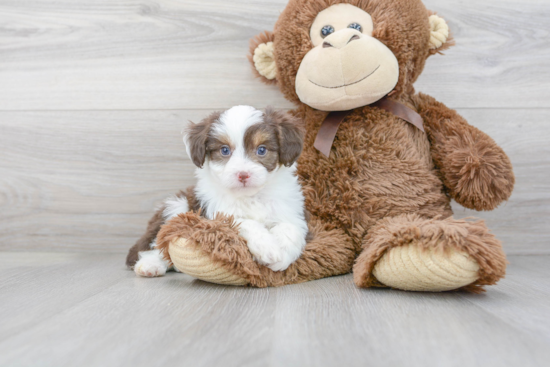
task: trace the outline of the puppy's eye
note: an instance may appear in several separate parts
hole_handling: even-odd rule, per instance
[[[321,37],[324,38],[331,34],[335,31],[333,26],[329,25],[325,25],[321,30]]]
[[[264,146],[259,146],[257,150],[257,155],[261,156],[265,156],[267,152],[267,148]]]
[[[222,146],[222,148],[220,150],[221,155],[224,156],[229,156],[231,153],[231,151],[229,147],[227,146]]]
[[[347,27],[353,29],[354,29],[360,32],[362,32],[362,26],[360,24],[356,23],[352,23]]]

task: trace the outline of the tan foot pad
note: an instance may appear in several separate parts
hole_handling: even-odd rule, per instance
[[[441,252],[430,249],[422,249],[414,245],[408,245],[393,248],[385,253],[375,266],[372,273],[381,283],[390,287],[410,291],[425,291],[436,292],[457,289],[470,284],[478,279],[479,265],[468,254],[454,250],[450,250],[446,253]]]
[[[219,265],[213,262],[208,254],[201,250],[193,246],[189,246],[187,239],[180,238],[170,243],[168,251],[171,259],[174,265],[179,271],[204,281],[217,284],[241,286],[249,283],[248,281],[238,276],[231,273]]]

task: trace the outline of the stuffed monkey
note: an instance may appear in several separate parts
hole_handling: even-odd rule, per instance
[[[252,40],[250,60],[255,73],[265,82],[277,85],[286,98],[297,106],[291,113],[305,121],[307,130],[304,151],[298,162],[298,173],[304,188],[311,235],[302,257],[283,272],[276,272],[255,263],[230,218],[221,216],[210,222],[194,212],[181,215],[163,226],[157,237],[158,245],[180,270],[207,281],[260,287],[285,285],[351,272],[358,287],[387,287],[416,291],[444,291],[460,289],[481,293],[483,286],[494,284],[505,275],[506,259],[500,243],[481,220],[459,220],[452,216],[451,199],[470,209],[491,210],[510,197],[515,182],[510,160],[493,139],[471,125],[454,111],[427,95],[415,92],[413,85],[421,73],[428,57],[442,52],[453,44],[446,21],[425,8],[420,0],[290,0],[277,22],[273,32],[265,32]],[[157,222],[152,232],[156,235],[160,227]]]

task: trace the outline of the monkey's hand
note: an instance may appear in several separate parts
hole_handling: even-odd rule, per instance
[[[510,197],[515,181],[511,163],[508,157],[492,138],[478,129],[468,124],[466,120],[457,113],[431,97],[423,94],[413,96],[413,101],[418,112],[423,117],[426,132],[430,141],[432,157],[441,178],[452,198],[465,207],[470,209],[481,210],[492,210]]]

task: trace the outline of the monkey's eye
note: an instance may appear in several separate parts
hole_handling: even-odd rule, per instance
[[[224,156],[229,156],[231,153],[231,151],[229,147],[227,146],[222,146],[222,148],[220,150],[221,155]]]
[[[333,26],[329,25],[325,25],[321,30],[321,37],[324,38],[331,34],[335,31]]]
[[[347,27],[350,28],[358,30],[356,31],[362,32],[362,26],[360,24],[356,23],[352,23]]]
[[[261,156],[265,156],[267,152],[267,148],[264,146],[262,145],[258,147],[257,151],[257,155]]]

